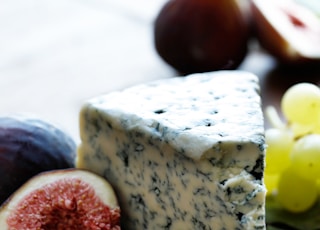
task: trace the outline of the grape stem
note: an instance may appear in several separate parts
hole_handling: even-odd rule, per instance
[[[267,106],[265,110],[265,112],[266,116],[273,127],[279,129],[286,129],[286,124],[280,117],[277,111],[274,106]]]

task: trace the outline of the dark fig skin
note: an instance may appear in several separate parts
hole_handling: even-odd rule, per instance
[[[39,119],[28,118],[20,116],[22,117],[0,117],[0,174],[2,177],[0,181],[0,205],[16,190],[30,178],[41,172],[59,169],[73,168],[76,154],[76,145],[72,138],[63,131],[48,123]]]
[[[236,69],[241,63],[247,54],[251,28],[242,6],[241,6],[238,0],[169,0],[161,9],[155,20],[154,27],[154,39],[156,51],[163,59],[166,62],[179,72],[183,74],[187,74],[219,70]]]

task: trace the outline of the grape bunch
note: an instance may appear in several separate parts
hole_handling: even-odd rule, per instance
[[[266,107],[266,113],[273,127],[266,129],[266,142],[268,146],[266,153],[265,183],[268,191],[267,195],[275,198],[283,208],[291,212],[298,213],[306,211],[314,206],[320,196],[320,113],[320,89],[317,85],[310,83],[299,83],[290,87],[284,94],[281,100],[281,109],[284,119],[280,118],[274,107]]]

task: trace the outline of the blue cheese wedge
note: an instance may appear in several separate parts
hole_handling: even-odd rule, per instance
[[[265,229],[265,187],[263,181],[263,174],[265,155],[264,127],[258,78],[251,73],[239,71],[218,71],[160,80],[136,86],[97,97],[85,103],[80,114],[80,128],[81,140],[76,163],[77,167],[91,170],[105,177],[113,186],[117,194],[122,212],[122,224],[124,229],[137,230],[179,229],[190,230],[200,229],[205,230],[242,230]]]

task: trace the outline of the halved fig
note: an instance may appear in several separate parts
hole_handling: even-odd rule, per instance
[[[256,35],[261,45],[271,54],[278,59],[280,63],[292,65],[295,64],[312,64],[320,61],[320,18],[310,9],[292,0],[267,0],[251,0],[252,16]]]
[[[88,171],[77,169],[66,169],[64,170],[57,170],[40,173],[29,180],[14,193],[0,209],[0,225],[2,230],[42,229],[51,230],[120,230],[120,210],[114,190],[104,178]]]
[[[6,200],[10,195],[31,177],[41,172],[50,170],[70,168],[74,167],[76,152],[76,145],[73,139],[64,131],[46,121],[33,117],[32,116],[20,116],[8,116],[0,117],[0,175],[2,175],[0,182],[0,204]]]

